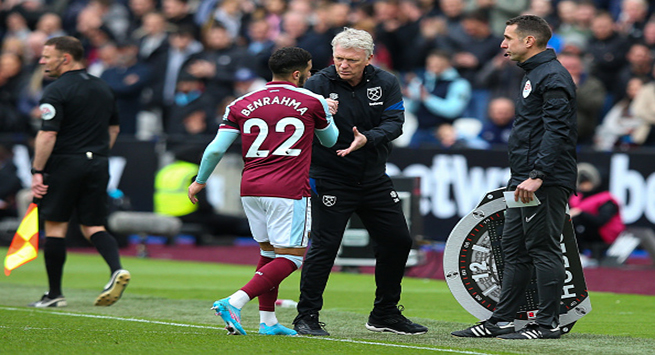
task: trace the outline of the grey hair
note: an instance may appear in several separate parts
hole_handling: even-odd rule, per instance
[[[344,27],[344,30],[336,35],[333,39],[331,43],[333,50],[335,49],[337,45],[345,49],[350,49],[352,48],[366,51],[367,58],[373,54],[374,48],[374,44],[372,36],[367,31],[346,27]]]

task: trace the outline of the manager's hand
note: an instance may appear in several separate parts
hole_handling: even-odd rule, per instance
[[[357,127],[353,127],[354,137],[353,141],[350,146],[346,149],[341,150],[337,150],[337,155],[343,157],[347,155],[352,152],[357,150],[364,146],[367,142],[367,138],[357,130]]]

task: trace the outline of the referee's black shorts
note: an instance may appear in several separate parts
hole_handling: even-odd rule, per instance
[[[62,222],[68,222],[75,210],[80,225],[97,226],[105,225],[108,211],[107,186],[109,179],[108,158],[95,155],[55,155],[51,156],[45,168],[46,178],[45,184],[49,187],[41,202],[39,208],[42,218],[47,221]]]

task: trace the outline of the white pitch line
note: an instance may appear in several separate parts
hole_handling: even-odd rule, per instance
[[[100,315],[54,311],[50,311],[38,309],[28,309],[0,306],[0,310],[46,313],[53,315],[58,315],[98,319],[104,319],[154,324],[193,328],[221,330],[225,330],[224,327],[207,326],[179,323],[167,322],[134,318],[126,318]],[[445,348],[435,348],[407,345],[376,342],[347,339],[341,339],[325,337],[302,337],[306,339],[310,339],[360,344],[413,349],[431,351],[436,351],[472,355],[491,355],[487,353],[483,353]]]

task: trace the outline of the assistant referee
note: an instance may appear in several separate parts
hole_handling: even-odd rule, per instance
[[[53,37],[45,43],[39,64],[43,66],[46,75],[58,79],[45,88],[40,104],[42,124],[35,141],[35,154],[32,166],[32,191],[35,198],[42,199],[39,207],[41,220],[45,220],[45,235],[44,255],[50,290],[38,301],[31,303],[31,307],[62,307],[67,305],[61,286],[63,268],[66,258],[65,238],[71,216],[75,212],[80,224],[82,233],[96,248],[111,269],[111,279],[94,303],[98,306],[109,306],[116,302],[121,296],[130,279],[130,273],[121,266],[118,245],[114,237],[107,232],[104,226],[108,212],[106,188],[109,180],[108,159],[109,150],[113,145],[119,132],[119,123],[114,95],[108,85],[98,78],[88,74],[82,63],[84,52],[82,44],[74,36]]]

